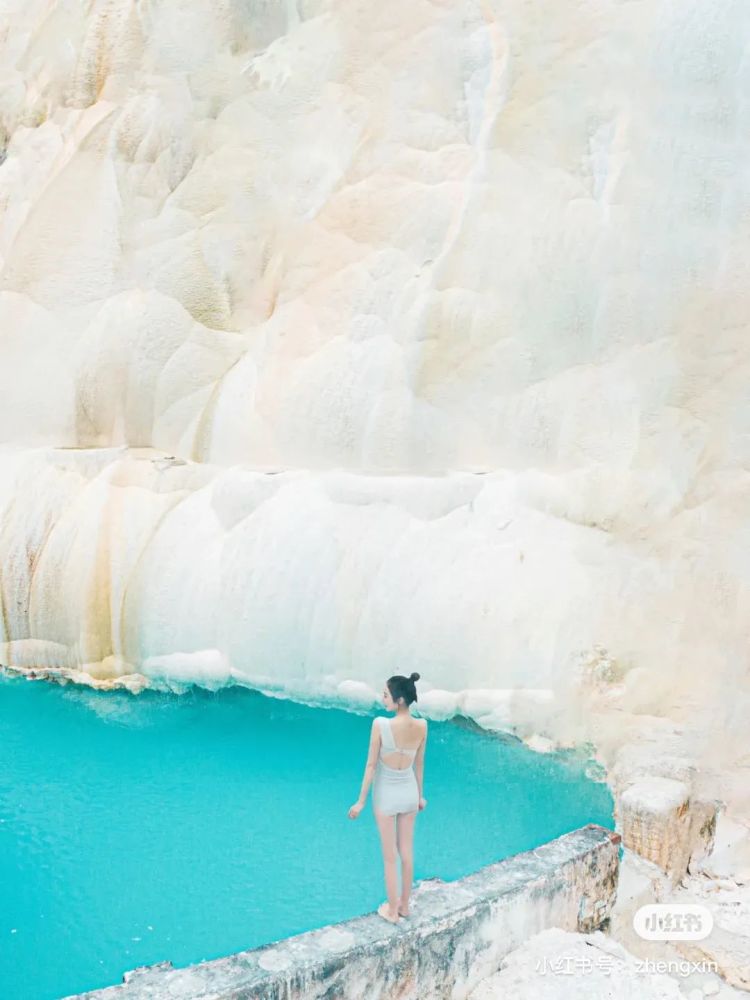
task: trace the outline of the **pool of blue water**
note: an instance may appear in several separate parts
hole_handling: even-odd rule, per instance
[[[68,994],[119,983],[125,970],[167,959],[178,967],[232,953],[373,910],[384,897],[382,859],[370,802],[355,822],[346,816],[360,789],[372,717],[334,709],[315,708],[236,687],[213,692],[195,688],[183,694],[103,692],[71,684],[64,686],[0,674],[0,996],[5,1000],[55,1000]],[[425,766],[426,809],[417,816],[415,831],[415,879],[436,875],[448,881],[593,821],[612,827],[612,800],[606,785],[589,777],[592,763],[578,754],[537,755],[516,741],[487,734],[455,721],[431,724]]]

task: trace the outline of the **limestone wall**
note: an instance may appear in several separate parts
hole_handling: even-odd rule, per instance
[[[336,0],[53,3],[49,0],[3,0],[0,40],[0,443],[0,663],[78,671],[80,679],[157,678],[211,684],[240,675],[299,694],[371,697],[387,671],[416,668],[437,694],[435,712],[463,711],[483,723],[563,742],[595,736],[589,689],[602,688],[603,737],[624,742],[630,718],[670,719],[687,734],[686,757],[722,775],[748,754],[747,623],[750,619],[750,487],[749,232],[747,2],[658,0],[645,4],[584,0],[347,3]],[[193,464],[149,478],[141,463],[112,461],[122,447]],[[716,792],[750,817],[746,799],[728,784]]]
[[[747,636],[750,617],[750,340],[750,188],[747,183],[750,7],[744,0],[539,0],[418,0],[352,4],[343,0],[151,0],[61,4],[47,0],[2,0],[0,44],[0,663],[59,672],[94,684],[246,684],[315,700],[370,705],[388,674],[419,670],[425,707],[435,719],[462,712],[490,728],[511,729],[540,748],[592,739],[621,793],[640,779],[677,780],[698,813],[655,826],[649,804],[630,793],[632,843],[679,875],[710,834],[713,799],[749,827],[750,683]]]

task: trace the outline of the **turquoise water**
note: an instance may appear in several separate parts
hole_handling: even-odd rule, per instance
[[[313,708],[234,687],[215,693],[193,688],[185,694],[106,692],[0,675],[0,996],[5,1000],[54,1000],[68,994],[120,982],[123,971],[169,958],[176,967],[218,957],[373,910],[384,898],[382,859],[370,801],[356,822],[346,816],[357,797],[365,763],[371,718],[333,709]],[[415,833],[415,879],[433,876],[451,880],[592,821],[612,827],[612,802],[607,786],[586,778],[587,762],[577,755],[536,755],[518,742],[482,734],[465,725],[431,722],[425,769],[426,810],[417,817]]]

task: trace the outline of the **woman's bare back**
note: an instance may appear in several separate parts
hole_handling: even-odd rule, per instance
[[[427,720],[409,717],[396,717],[386,719],[397,748],[408,750],[419,750],[425,738],[427,727]],[[388,752],[383,751],[380,757],[386,766],[393,769],[400,770],[412,766],[413,759],[411,754],[403,754],[392,751]]]

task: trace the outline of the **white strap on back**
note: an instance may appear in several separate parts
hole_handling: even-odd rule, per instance
[[[380,716],[381,724],[381,737],[382,745],[381,752],[389,753],[412,754],[416,754],[416,749],[401,748],[397,747],[394,741],[389,719],[384,716]]]
[[[382,748],[387,752],[392,752],[397,749],[395,744],[387,717],[383,716],[379,716],[380,724]]]

